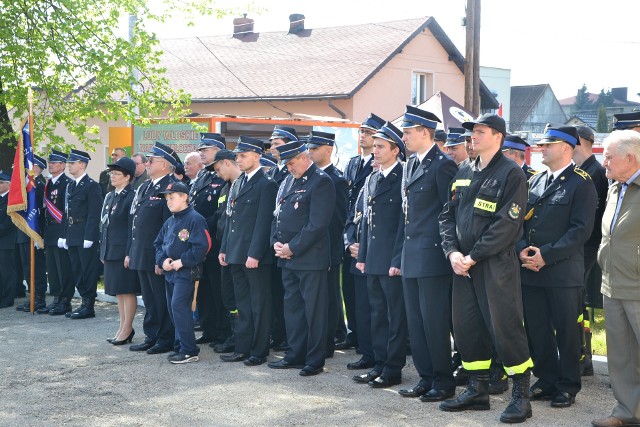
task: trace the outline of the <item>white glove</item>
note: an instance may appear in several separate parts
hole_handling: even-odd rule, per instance
[[[35,248],[40,250],[44,248],[38,244],[38,243],[34,241],[34,246]]]
[[[58,247],[60,248],[64,248],[66,245],[66,239],[60,238],[59,237],[57,244]]]
[[[83,247],[86,249],[91,248],[93,244],[93,242],[91,241],[84,240]]]

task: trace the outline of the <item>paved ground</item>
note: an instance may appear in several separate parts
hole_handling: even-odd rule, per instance
[[[265,365],[249,368],[240,363],[222,363],[209,347],[203,345],[200,362],[184,365],[170,365],[164,355],[149,355],[130,352],[128,346],[114,347],[105,341],[117,328],[118,311],[114,304],[98,303],[96,319],[72,321],[63,317],[18,313],[12,307],[0,311],[0,426],[70,425],[74,426],[113,425],[272,426],[288,425],[325,426],[343,425],[348,426],[499,426],[498,418],[508,399],[508,394],[491,398],[491,411],[452,414],[439,411],[437,405],[399,397],[397,390],[417,383],[417,377],[410,358],[404,372],[404,384],[388,390],[377,390],[352,382],[351,377],[355,372],[346,370],[346,363],[358,359],[353,351],[339,352],[327,363],[324,374],[309,378],[300,377],[297,370],[274,371]],[[586,378],[575,405],[567,409],[554,409],[542,402],[533,402],[534,417],[525,425],[548,426],[588,426],[593,418],[609,414],[614,402],[604,363],[598,363],[596,376]],[[137,332],[133,343],[139,343],[143,340],[141,308],[134,325]],[[269,360],[281,357],[283,353],[274,353]]]

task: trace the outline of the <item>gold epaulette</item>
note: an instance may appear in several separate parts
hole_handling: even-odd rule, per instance
[[[577,167],[575,167],[574,170],[574,172],[580,176],[585,180],[587,180],[591,179],[590,175],[585,171]]]

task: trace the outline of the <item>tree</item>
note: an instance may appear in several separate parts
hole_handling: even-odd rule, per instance
[[[609,107],[613,106],[613,102],[614,102],[613,96],[610,90],[606,92],[602,88],[601,90],[596,101],[596,105],[600,106]]]
[[[592,103],[589,98],[589,94],[587,90],[586,84],[583,84],[581,88],[577,92],[576,98],[573,107],[573,112],[578,113],[588,111],[592,109]]]
[[[163,12],[159,13],[150,10],[146,0],[105,0],[98,2],[91,0],[3,0],[0,9],[0,146],[0,168],[7,169],[7,158],[12,157],[16,141],[11,118],[22,118],[27,116],[27,90],[30,85],[35,90],[34,111],[34,142],[46,140],[50,146],[65,149],[67,145],[55,131],[57,126],[64,126],[88,148],[97,143],[96,136],[98,129],[87,125],[87,119],[96,118],[106,122],[112,120],[134,120],[138,117],[163,117],[168,121],[175,121],[189,113],[190,96],[182,91],[171,88],[160,64],[161,51],[156,37],[145,29],[145,24],[152,20],[163,21],[178,11],[182,11],[223,15],[229,12],[209,7],[213,0],[164,0]],[[130,14],[138,17],[131,40],[116,33],[124,18]]]
[[[604,105],[601,105],[598,110],[598,114],[597,121],[596,131],[600,133],[605,133],[609,131],[608,126],[608,120],[606,112],[606,109]]]

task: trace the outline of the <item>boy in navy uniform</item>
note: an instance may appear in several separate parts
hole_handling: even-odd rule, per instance
[[[157,194],[165,196],[167,205],[173,215],[164,223],[154,243],[156,254],[156,265],[164,270],[165,276],[167,306],[171,320],[175,328],[174,352],[169,355],[169,361],[174,364],[181,364],[198,361],[199,348],[196,344],[191,306],[194,297],[195,283],[199,278],[202,271],[202,264],[211,246],[211,241],[207,227],[206,220],[188,204],[189,189],[183,182],[175,182],[167,185],[166,189]]]
[[[271,265],[274,261],[270,241],[270,228],[278,187],[272,179],[266,177],[260,166],[259,160],[265,144],[260,140],[240,135],[236,150],[237,156],[236,163],[244,173],[233,184],[229,193],[227,226],[225,230],[219,255],[220,264],[224,266],[229,265],[233,279],[235,300],[239,312],[235,330],[235,352],[230,355],[222,355],[221,359],[226,362],[244,361],[246,366],[256,366],[264,363],[269,352],[269,340],[271,328]]]
[[[271,241],[282,272],[285,295],[284,309],[288,341],[290,348],[283,360],[269,363],[269,367],[276,369],[301,368],[300,376],[317,375],[323,371],[326,351],[327,317],[328,308],[327,273],[330,263],[330,245],[329,228],[335,202],[335,188],[329,176],[314,165],[303,143],[296,141],[277,147],[292,176],[282,183],[278,192]]]
[[[401,372],[406,363],[406,349],[407,331],[405,307],[400,269],[404,231],[401,188],[403,167],[399,160],[405,160],[404,145],[402,138],[402,132],[388,121],[374,136],[373,156],[380,165],[380,171],[374,171],[365,183],[363,199],[366,206],[362,222],[357,268],[367,275],[367,285],[370,304],[372,309],[371,316],[372,342],[376,365],[369,373],[352,377],[355,382],[367,383],[373,388],[383,388],[398,384],[401,379]]]
[[[72,312],[66,313],[66,317],[73,319],[82,319],[95,317],[94,305],[99,277],[99,226],[103,195],[99,184],[86,174],[86,168],[90,159],[88,153],[78,150],[72,149],[67,160],[69,172],[74,179],[68,185],[66,196],[66,222],[63,227],[65,239],[63,244],[68,250],[75,285],[82,299],[82,305]]]

